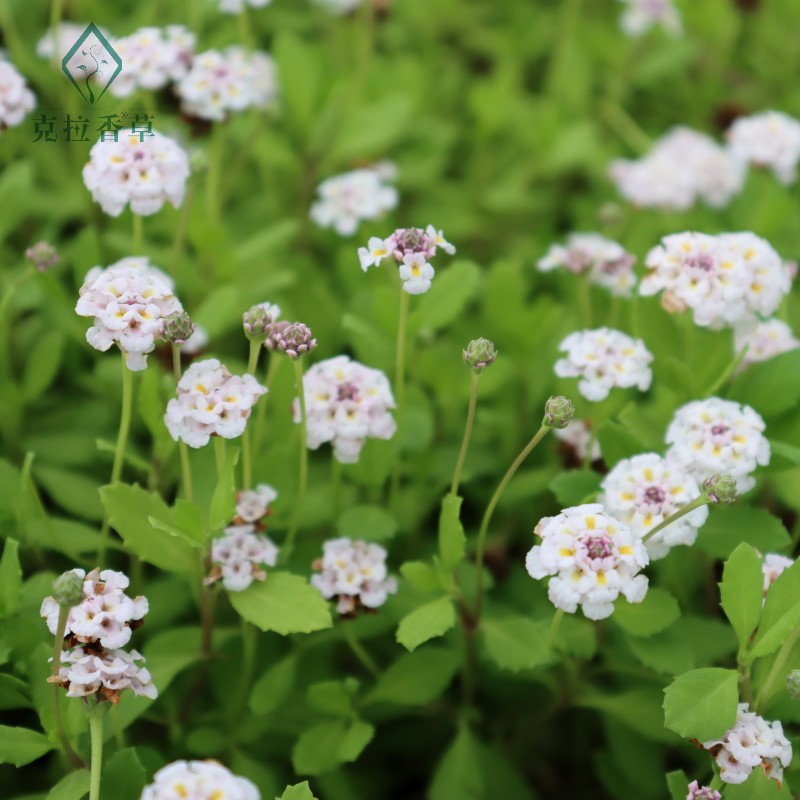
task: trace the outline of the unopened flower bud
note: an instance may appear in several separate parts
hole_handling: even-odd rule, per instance
[[[298,322],[290,323],[276,323],[271,329],[265,345],[270,349],[284,352],[293,359],[298,359],[315,348],[317,343],[307,325]]]
[[[59,256],[55,248],[47,242],[42,241],[28,248],[25,253],[26,257],[38,271],[42,272],[46,271],[56,265],[59,260]]]
[[[480,370],[492,364],[496,359],[497,355],[497,351],[494,344],[489,340],[484,338],[480,338],[471,341],[463,352],[465,362],[471,367],[476,370]]]
[[[250,341],[257,342],[264,342],[267,338],[269,331],[275,320],[272,315],[264,305],[254,305],[249,310],[244,313],[242,318],[244,331],[246,336]]]
[[[54,580],[53,585],[53,597],[60,606],[68,608],[72,608],[81,602],[83,594],[84,578],[73,571],[67,571]]]
[[[732,476],[725,474],[716,474],[706,479],[703,484],[703,494],[713,503],[732,503],[736,500],[737,494],[737,486],[736,481]]]
[[[545,412],[542,425],[556,429],[563,429],[567,427],[573,419],[575,414],[575,407],[573,402],[569,399],[563,396],[555,396],[549,398],[545,405]]]
[[[790,696],[795,700],[800,700],[800,670],[796,669],[788,673],[786,680],[786,689]]]
[[[176,345],[181,345],[192,336],[195,330],[195,326],[187,312],[183,311],[175,311],[165,317],[163,324],[163,336],[166,341]]]

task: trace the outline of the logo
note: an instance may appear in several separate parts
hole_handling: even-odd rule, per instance
[[[98,101],[122,70],[122,60],[111,45],[94,23],[90,23],[74,45],[64,57],[62,61],[62,70],[67,77],[88,103],[93,104]]]

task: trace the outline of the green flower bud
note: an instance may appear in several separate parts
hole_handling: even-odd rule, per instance
[[[266,343],[268,349],[283,352],[293,359],[297,359],[314,349],[317,345],[317,341],[313,336],[310,329],[305,324],[297,322],[292,323],[280,322],[271,327]]]
[[[187,312],[183,311],[175,311],[164,318],[163,329],[163,337],[172,344],[181,345],[192,335],[195,330],[195,326]]]
[[[53,597],[60,606],[68,608],[72,608],[80,603],[83,595],[84,578],[74,571],[70,570],[59,576],[53,583]]]
[[[786,680],[786,688],[789,695],[795,700],[800,700],[800,670],[796,669],[788,673]]]
[[[725,474],[716,474],[706,479],[703,484],[703,494],[713,503],[732,503],[736,500],[737,494],[737,488],[736,481],[732,476]]]
[[[489,340],[484,338],[480,338],[471,341],[463,352],[465,362],[472,368],[476,370],[480,370],[492,364],[496,359],[497,355],[497,351],[494,344]]]
[[[272,315],[263,304],[253,306],[244,313],[242,318],[244,331],[248,340],[255,342],[263,342],[267,339],[270,329],[275,321]]]
[[[554,396],[549,398],[545,405],[545,412],[542,424],[550,428],[561,429],[566,428],[574,418],[575,412],[575,407],[573,402],[568,398],[561,396]]]

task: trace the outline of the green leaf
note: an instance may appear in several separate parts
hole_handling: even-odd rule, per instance
[[[67,775],[56,784],[46,796],[46,800],[82,800],[89,792],[90,776],[88,770],[78,770]]]
[[[795,464],[796,465],[800,466],[800,447],[795,446],[787,443],[773,440],[770,440],[771,451],[773,455],[778,455]]]
[[[354,694],[357,690],[358,682],[353,679],[347,679],[343,681],[327,681],[311,685],[307,691],[307,702],[309,707],[321,713],[348,718],[352,716],[352,704]]]
[[[549,645],[549,624],[541,621],[534,621],[522,616],[510,616],[501,619],[488,617],[481,624],[481,637],[486,653],[499,668],[517,672],[524,669],[532,669],[554,660]]]
[[[423,592],[432,592],[441,590],[442,586],[436,570],[430,565],[421,561],[405,562],[400,568],[401,575],[417,590]]]
[[[624,459],[629,458],[642,452],[647,449],[640,439],[625,425],[610,420],[603,423],[597,431],[598,442],[600,446],[604,461],[608,464],[613,465]]]
[[[750,545],[742,543],[733,552],[725,564],[720,588],[722,608],[735,631],[742,651],[748,645],[750,638],[760,619],[763,600],[763,584],[762,559]]]
[[[415,650],[419,645],[433,638],[443,635],[455,625],[456,619],[453,603],[449,597],[442,597],[418,608],[409,614],[401,621],[396,634],[396,640],[410,651]]]
[[[297,656],[292,654],[282,659],[263,673],[253,687],[249,701],[250,710],[256,715],[261,716],[272,712],[285,702],[292,690],[297,666]]]
[[[761,620],[755,640],[748,656],[748,661],[768,655],[778,649],[788,634],[800,621],[800,559],[785,570],[774,584],[769,587],[761,616]]]
[[[665,630],[647,637],[633,636],[628,637],[627,643],[631,650],[640,662],[647,667],[661,674],[672,676],[688,671],[696,666],[698,659],[676,623]],[[730,631],[726,625],[723,630]]]
[[[337,533],[341,536],[375,542],[387,541],[393,537],[397,530],[397,523],[394,517],[382,508],[375,506],[355,506],[342,513],[336,522]]]
[[[758,410],[761,415],[767,417],[777,415],[795,407],[800,401],[800,382],[796,379],[800,371],[800,350],[794,350],[776,356],[765,361],[752,364],[734,380],[730,389],[729,396]]]
[[[748,778],[742,784],[725,786],[725,800],[791,800],[794,796],[790,790],[787,781],[783,781],[780,788],[774,779],[766,776],[762,769],[754,769]],[[794,778],[791,783],[794,784]]]
[[[19,543],[15,540],[10,538],[5,541],[2,557],[0,559],[0,616],[6,616],[13,613],[17,610],[20,598],[19,594],[22,583],[22,573],[19,561]]]
[[[374,727],[360,720],[355,720],[349,723],[344,720],[333,720],[320,723],[304,731],[293,748],[292,755],[292,763],[296,772],[300,774],[320,775],[333,770],[343,763],[356,760],[374,735]]]
[[[29,403],[39,397],[52,383],[56,376],[61,362],[64,340],[64,334],[59,330],[54,330],[46,333],[37,340],[26,357],[26,368],[22,383],[22,393],[25,401]]]
[[[660,701],[661,695],[659,689],[654,688],[636,688],[612,694],[601,693],[596,691],[588,692],[578,698],[577,705],[596,709],[612,717],[648,739],[655,741],[674,744],[675,736],[664,727],[663,714]]]
[[[687,793],[687,789],[689,782],[688,778],[682,770],[667,773],[666,779],[668,790],[670,794],[671,800],[686,800]]]
[[[329,606],[316,588],[310,585],[306,579],[288,572],[269,572],[266,581],[256,581],[243,592],[228,592],[231,604],[242,617],[264,631],[270,630],[283,635],[294,633],[307,633],[331,627],[332,623]]]
[[[761,552],[773,552],[782,550],[792,544],[789,534],[781,521],[762,508],[755,508],[737,504],[725,507],[718,506],[714,508],[707,521],[700,529],[696,547],[715,558],[726,559],[740,543],[746,542]]]
[[[228,526],[235,514],[236,506],[235,469],[240,452],[239,448],[227,447],[226,452],[225,463],[218,475],[216,485],[211,499],[209,511],[209,528],[213,535]]]
[[[135,748],[128,748],[115,753],[103,766],[103,770],[101,788],[103,796],[119,800],[139,800],[147,781],[146,773]]]
[[[663,589],[657,588],[651,588],[641,603],[630,603],[622,597],[615,605],[615,612],[612,619],[627,632],[635,636],[649,636],[667,628],[680,617],[680,609],[676,600],[670,593]]]
[[[479,267],[471,261],[459,260],[441,269],[437,269],[437,275],[429,291],[419,296],[415,311],[411,315],[409,322],[413,329],[439,330],[446,327],[459,316],[476,293],[480,283],[481,275]]]
[[[296,784],[292,786],[288,786],[280,798],[276,798],[276,800],[318,800],[313,794],[307,781],[300,784]]]
[[[275,37],[272,49],[272,53],[277,65],[284,97],[283,106],[287,116],[301,134],[306,134],[310,127],[314,114],[318,109],[324,68],[320,60],[320,50],[311,43],[305,41],[287,30],[283,30]]]
[[[453,652],[436,647],[430,647],[419,651],[402,655],[381,675],[372,691],[367,695],[365,703],[385,702],[400,705],[426,705],[439,697],[449,685],[459,664],[459,659]]]
[[[11,764],[17,767],[23,766],[36,760],[54,748],[54,746],[44,734],[25,728],[0,725],[0,764]]]
[[[103,510],[98,493],[99,484],[95,479],[87,477],[79,472],[52,467],[37,466],[34,470],[37,481],[50,497],[61,507],[67,511],[83,519],[94,521],[100,521],[103,517]]]
[[[9,674],[0,674],[0,710],[27,708],[31,707],[31,700],[29,694],[28,686],[25,682],[14,676]]]
[[[480,769],[479,744],[466,724],[462,724],[459,729],[455,739],[444,755],[436,769],[428,794],[429,800],[454,800],[458,798],[484,798],[484,778]]]
[[[684,737],[705,741],[717,738],[732,727],[736,719],[738,699],[738,676],[735,670],[716,668],[704,668],[690,671],[679,676],[664,691],[665,726]]]
[[[454,570],[464,557],[466,550],[466,538],[463,526],[460,520],[460,509],[463,501],[461,497],[448,493],[443,499],[440,512],[438,533],[439,537],[439,550],[442,562],[446,569]]]
[[[591,470],[569,470],[560,473],[554,480],[550,482],[549,487],[562,507],[568,507],[580,504],[589,496],[596,493],[599,489],[602,476]]]

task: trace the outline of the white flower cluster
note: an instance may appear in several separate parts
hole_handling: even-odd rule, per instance
[[[575,274],[587,272],[591,282],[609,289],[613,295],[629,296],[636,280],[633,268],[636,259],[619,244],[594,233],[574,233],[569,235],[565,244],[555,244],[551,246],[545,256],[537,262],[538,269],[544,273],[562,267]]]
[[[625,523],[637,537],[641,538],[665,519],[701,496],[701,492],[696,480],[679,466],[654,453],[645,453],[620,461],[606,476],[601,485],[602,492],[598,497],[598,501],[610,515]],[[663,558],[675,545],[690,545],[695,542],[699,528],[705,523],[709,513],[707,506],[701,506],[670,525],[645,543],[651,559]]]
[[[701,787],[696,780],[687,786],[688,793],[685,800],[722,800],[721,793],[706,786]]]
[[[338,356],[315,364],[305,374],[303,380],[307,419],[307,446],[314,450],[326,442],[332,442],[335,458],[341,463],[356,463],[366,438],[390,439],[395,434],[396,424],[390,412],[396,406],[388,379],[381,371],[367,367],[344,356]],[[300,422],[299,400],[295,399],[293,406],[294,422]]]
[[[621,0],[626,6],[620,20],[620,26],[624,33],[631,37],[637,37],[642,35],[658,24],[669,34],[676,35],[682,32],[681,20],[672,0]]]
[[[614,160],[610,166],[609,173],[623,197],[638,206],[680,210],[686,210],[700,200],[715,208],[725,206],[742,188],[746,173],[746,165],[707,135],[684,127],[676,127],[657,142],[648,154],[638,160]]]
[[[146,368],[146,356],[154,349],[156,342],[162,335],[164,318],[173,312],[182,310],[182,306],[174,294],[171,280],[162,272],[150,264],[147,258],[130,257],[122,259],[105,269],[96,267],[89,271],[81,288],[75,310],[78,315],[93,318],[93,325],[87,330],[86,339],[96,350],[107,351],[115,342],[124,354],[129,370],[138,371]]]
[[[785,570],[794,565],[795,562],[790,558],[779,554],[770,553],[763,556],[762,565],[762,571],[764,578],[763,589],[765,596],[771,586],[775,583]]]
[[[766,775],[781,784],[784,768],[789,766],[792,758],[791,742],[784,736],[780,721],[768,722],[750,710],[748,704],[740,703],[738,707],[737,722],[721,739],[704,742],[702,747],[712,752],[719,767],[721,780],[729,784],[742,784],[756,767],[761,767]]]
[[[434,269],[428,260],[436,255],[438,247],[451,255],[455,253],[455,247],[444,238],[442,233],[430,225],[424,230],[417,228],[398,229],[391,236],[384,240],[377,237],[370,238],[366,248],[362,247],[357,250],[362,269],[366,272],[370,266],[378,266],[384,258],[391,257],[399,264],[399,276],[403,282],[403,289],[410,294],[421,294],[427,292],[434,276]]]
[[[713,329],[750,324],[755,315],[768,316],[774,313],[792,286],[788,268],[768,242],[752,233],[730,233],[714,236],[698,233],[685,232],[664,237],[661,244],[652,249],[646,258],[646,265],[651,271],[641,282],[640,293],[647,296],[663,291],[662,304],[668,311],[677,312],[691,308],[695,324]]]
[[[397,579],[387,574],[386,560],[387,551],[379,545],[349,538],[339,538],[326,541],[323,546],[323,558],[312,565],[318,572],[311,577],[311,582],[321,593],[325,599],[338,598],[337,611],[343,615],[356,613],[359,607],[374,609],[384,604],[389,594],[397,592]]]
[[[261,51],[249,52],[242,47],[232,46],[223,51],[209,50],[195,57],[188,72],[177,85],[177,92],[182,101],[181,106],[184,112],[201,119],[222,121],[231,113],[249,108],[265,108],[273,102],[277,95],[276,67],[270,56]]]
[[[274,543],[260,532],[266,527],[263,522],[270,512],[270,504],[279,496],[274,488],[266,484],[260,484],[253,490],[245,490],[238,494],[233,524],[226,528],[223,535],[212,543],[212,570],[205,583],[209,585],[220,578],[228,591],[242,591],[250,586],[253,580],[265,580],[267,576],[262,566],[273,566],[277,563],[278,549]]]
[[[65,635],[74,637],[77,642],[86,643],[99,642],[104,648],[115,649],[125,646],[131,638],[130,622],[141,620],[148,611],[148,601],[142,596],[131,598],[123,592],[129,585],[129,579],[121,572],[95,569],[87,575],[83,569],[73,569],[73,573],[84,579],[82,599],[79,604],[71,608],[67,620]],[[41,616],[45,618],[50,632],[56,635],[59,616],[59,603],[52,597],[46,597],[41,606]]]
[[[602,458],[600,446],[596,436],[593,437],[591,428],[585,420],[574,420],[564,429],[553,429],[553,435],[574,449],[576,458],[583,461],[586,457],[591,442],[590,461],[596,461]]]
[[[533,547],[527,555],[526,566],[531,578],[542,579],[552,575],[548,588],[549,600],[558,608],[574,614],[580,604],[586,618],[597,620],[606,618],[613,613],[615,600],[622,594],[631,603],[642,602],[649,586],[647,577],[639,574],[649,561],[646,548],[627,526],[607,514],[599,504],[586,504],[563,510],[558,516],[541,519],[534,532],[543,542]]]
[[[50,27],[37,43],[36,50],[37,56],[50,60],[57,60],[58,68],[60,73],[62,59],[71,49],[85,31],[87,23],[76,23],[62,20],[56,28]],[[110,41],[114,38],[105,28],[97,26],[101,34]],[[58,52],[54,54],[54,43]],[[58,59],[53,59],[56,54]]]
[[[35,95],[28,87],[23,77],[10,62],[4,60],[0,53],[0,133],[6,128],[20,124],[28,113],[33,110],[36,100]]]
[[[751,474],[758,465],[767,465],[770,460],[770,445],[763,433],[766,426],[759,414],[750,407],[715,397],[703,400],[693,401],[677,409],[667,430],[666,441],[670,446],[666,456],[670,461],[679,465],[700,482],[715,474],[730,474],[736,481],[738,493],[745,492],[756,484]]]
[[[167,201],[177,209],[182,203],[190,171],[188,156],[182,147],[170,138],[154,131],[151,135],[119,135],[118,141],[100,140],[90,149],[90,158],[82,172],[84,183],[104,212],[114,217],[118,217],[129,203],[133,213],[145,216],[158,212]]]
[[[252,8],[263,8],[270,4],[273,0],[219,0],[219,11],[223,13],[232,14],[241,14],[248,6]]]
[[[396,207],[400,196],[395,187],[383,182],[396,178],[396,168],[392,162],[383,162],[372,167],[359,169],[326,179],[317,188],[318,200],[311,206],[310,217],[322,228],[333,228],[340,236],[349,236],[356,232],[362,220],[377,220]]]
[[[774,318],[766,321],[757,321],[753,324],[735,330],[734,341],[735,349],[738,354],[746,345],[748,349],[739,369],[745,369],[749,364],[768,360],[779,354],[800,348],[800,339],[795,337],[790,326],[781,320]]]
[[[732,124],[726,133],[732,151],[739,158],[754,165],[771,169],[779,181],[785,184],[793,183],[797,176],[797,164],[800,159],[800,122],[788,115],[778,111],[768,111],[746,117],[739,117]]]
[[[634,387],[645,392],[651,384],[652,372],[649,365],[654,358],[641,340],[634,339],[619,331],[605,328],[575,332],[566,337],[559,346],[559,350],[568,354],[555,363],[555,373],[560,377],[580,377],[578,389],[586,399],[596,402],[604,400],[613,387],[629,388]]]
[[[135,695],[156,699],[158,692],[152,681],[149,671],[141,665],[146,660],[134,649],[130,653],[120,649],[96,651],[81,646],[62,652],[61,657],[61,665],[58,675],[58,682],[67,688],[67,697],[85,697],[99,693],[113,703],[118,702],[119,694],[126,689],[131,689]]]
[[[249,780],[235,775],[222,765],[213,761],[176,761],[164,767],[154,774],[153,783],[144,788],[140,800],[261,800],[261,796],[256,786]]]
[[[182,25],[170,25],[164,28],[154,27],[144,27],[127,36],[114,39],[112,43],[119,56],[123,66],[117,78],[109,87],[110,94],[119,97],[127,97],[139,88],[151,91],[161,89],[170,82],[178,81],[188,72],[193,56],[196,39],[195,35]]]
[[[361,4],[362,0],[315,0],[316,4],[317,4],[336,14],[343,15],[348,13],[356,9]]]
[[[216,359],[207,359],[193,363],[184,373],[177,386],[177,397],[169,400],[165,417],[165,423],[174,440],[181,440],[190,446],[196,448],[205,446],[213,434],[228,439],[238,437],[243,433],[252,409],[259,397],[267,392],[251,375],[234,376]]]

